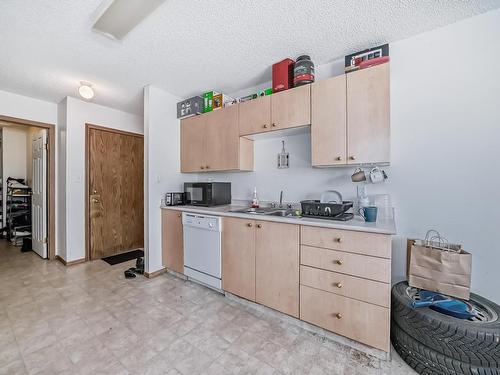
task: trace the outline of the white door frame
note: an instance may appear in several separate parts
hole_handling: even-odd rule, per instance
[[[33,133],[32,144],[32,148],[33,152],[32,156],[33,160],[32,181],[32,249],[41,257],[45,259],[47,258],[47,182],[47,129],[40,129]]]

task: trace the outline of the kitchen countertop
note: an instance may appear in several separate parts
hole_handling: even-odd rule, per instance
[[[340,229],[365,232],[392,235],[396,234],[396,228],[394,220],[377,221],[376,223],[366,223],[359,217],[355,216],[352,220],[346,221],[336,221],[325,219],[318,219],[306,217],[279,217],[266,215],[231,212],[230,211],[247,208],[247,206],[235,205],[227,205],[210,207],[206,207],[185,205],[186,206],[162,206],[161,209],[167,209],[186,212],[210,215],[232,217],[255,220],[287,223],[301,225],[314,226],[328,228]]]

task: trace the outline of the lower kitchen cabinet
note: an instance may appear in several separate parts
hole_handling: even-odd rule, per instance
[[[252,301],[255,301],[255,273],[256,269],[255,258],[255,221],[235,218],[224,218],[222,232],[222,286],[223,290]]]
[[[389,337],[390,329],[390,309],[327,292],[306,286],[301,285],[300,290],[300,302],[301,306],[300,315],[300,319],[352,339],[385,351],[389,353],[390,347],[390,341]]]
[[[184,273],[183,235],[182,214],[180,211],[166,209],[162,209],[162,260],[163,266],[169,269],[182,274]]]
[[[256,286],[256,302],[272,308],[295,317],[299,317],[299,226],[297,225],[263,221],[256,221],[256,228],[255,252]]]

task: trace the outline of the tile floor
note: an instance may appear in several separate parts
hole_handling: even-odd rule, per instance
[[[124,279],[123,270],[133,265],[132,262],[111,266],[100,260],[66,268],[57,261],[43,261],[34,253],[24,253],[0,240],[0,374],[139,374],[143,375],[162,374],[394,374],[402,375],[415,373],[394,353],[392,362],[382,361],[314,335],[275,318],[257,313],[201,286],[165,274],[150,280],[141,276],[131,280]]]

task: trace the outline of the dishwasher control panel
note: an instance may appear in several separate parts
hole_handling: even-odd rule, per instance
[[[184,226],[189,226],[207,230],[220,231],[220,226],[221,228],[220,221],[221,221],[220,217],[209,216],[190,213],[183,213],[183,219],[182,221]]]

